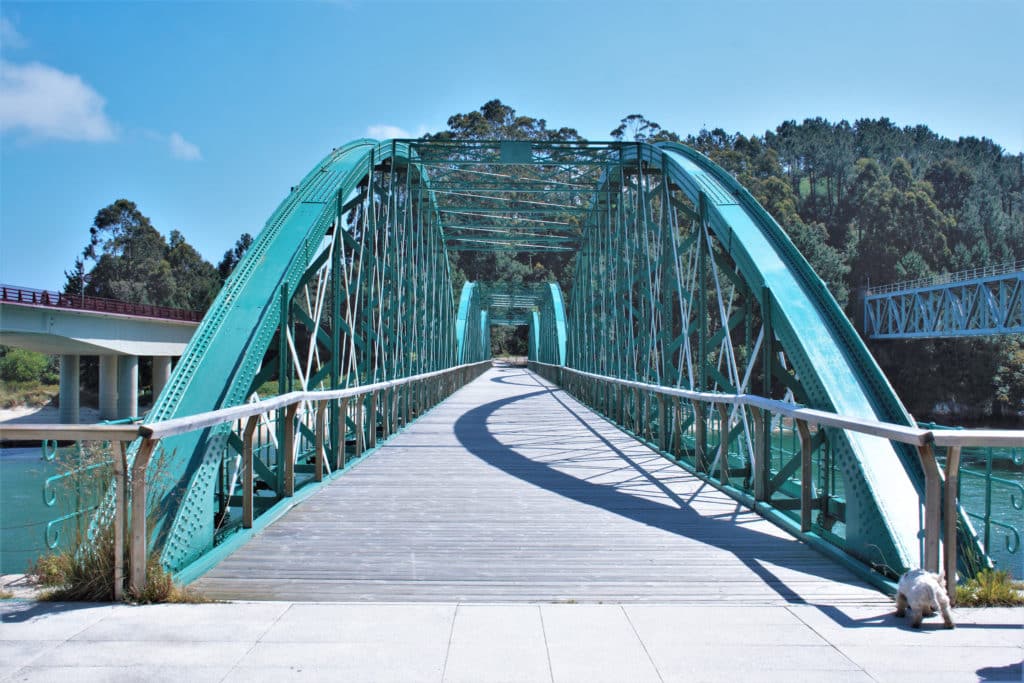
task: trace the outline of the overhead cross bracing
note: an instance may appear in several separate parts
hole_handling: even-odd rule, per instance
[[[584,215],[593,207],[598,194],[609,190],[599,190],[601,174],[622,160],[622,143],[499,141],[432,141],[403,140],[423,170],[421,191],[428,194],[439,215],[446,247],[450,251],[505,251],[539,253],[556,252],[572,253],[578,249]]]

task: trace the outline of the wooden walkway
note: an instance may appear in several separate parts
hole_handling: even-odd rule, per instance
[[[383,445],[375,454],[278,520],[195,583],[210,598],[259,600],[496,602],[553,601],[788,603],[883,603],[889,600],[842,568],[714,489],[663,459],[540,378],[521,368],[495,367]]]

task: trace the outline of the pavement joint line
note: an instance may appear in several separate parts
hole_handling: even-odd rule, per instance
[[[872,680],[876,682],[880,680],[874,676],[866,669],[855,661],[833,642],[822,634],[811,624],[806,621],[796,612],[791,609],[791,605],[785,605],[784,609],[792,615],[801,623],[813,632],[819,638],[826,643],[844,659],[852,664],[859,671],[863,673]],[[812,605],[816,608],[818,606]]]
[[[441,674],[441,679],[442,683],[445,679],[446,675],[448,662],[450,657],[451,648],[453,640],[455,626],[458,614],[460,603],[456,603],[452,618],[446,652]]]
[[[554,683],[553,666],[552,668],[550,649],[546,633],[546,626],[545,628],[542,606],[539,602],[536,606],[540,620],[542,635],[544,641],[545,653],[548,666],[548,670],[551,683]]]
[[[624,616],[637,638],[644,652],[651,664],[660,681],[664,682],[665,680],[658,667],[653,657],[650,653],[643,639],[636,628],[630,617],[625,604],[620,604],[619,607]]]
[[[225,674],[221,681],[227,680],[240,666],[247,657],[253,653],[262,640],[280,621],[285,615],[295,607],[296,602],[289,602],[286,607],[278,615],[253,641],[251,646],[238,659],[229,669]],[[229,602],[224,604],[231,604]]]

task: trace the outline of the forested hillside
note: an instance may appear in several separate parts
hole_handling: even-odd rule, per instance
[[[969,137],[954,141],[941,137],[922,125],[902,127],[885,118],[833,123],[820,118],[785,122],[762,136],[746,136],[717,129],[683,137],[635,113],[624,118],[608,135],[619,140],[679,140],[697,149],[734,174],[777,219],[853,319],[857,288],[1024,259],[1024,155],[1008,155],[990,139]],[[870,346],[910,410],[920,417],[931,417],[936,403],[956,412],[956,418],[1013,417],[1024,407],[1024,340],[1019,337],[874,343]],[[544,119],[521,115],[495,99],[477,111],[450,117],[447,130],[426,137],[434,139],[495,139],[580,140],[576,129],[550,129]],[[457,278],[519,282],[558,280],[567,288],[572,280],[572,260],[561,256],[462,252],[452,256]],[[519,351],[522,340],[510,330],[495,337],[500,350]]]

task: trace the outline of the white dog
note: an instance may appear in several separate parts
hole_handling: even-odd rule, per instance
[[[921,569],[913,569],[904,574],[899,581],[896,602],[896,617],[904,617],[909,606],[912,627],[919,628],[923,617],[932,616],[937,611],[941,611],[946,629],[955,628],[950,612],[949,598],[943,585],[944,581],[940,576]]]

